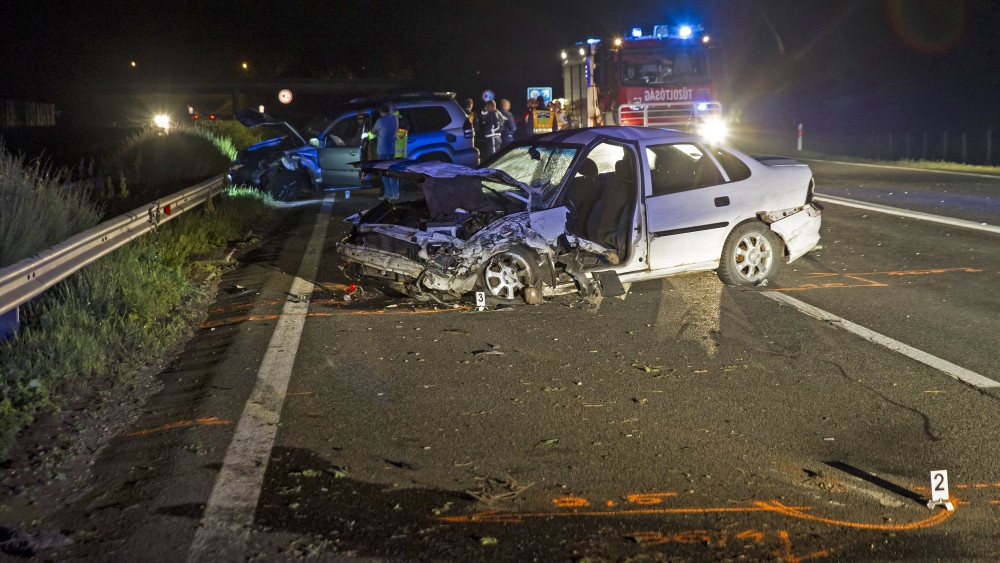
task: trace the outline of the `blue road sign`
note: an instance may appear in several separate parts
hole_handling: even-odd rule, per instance
[[[529,87],[527,90],[527,99],[535,99],[539,96],[542,95],[547,103],[552,101],[553,97],[553,91],[552,87]]]

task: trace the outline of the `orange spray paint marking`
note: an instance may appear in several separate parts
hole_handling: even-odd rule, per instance
[[[764,533],[758,531],[754,529],[750,529],[740,533],[735,536],[738,540],[739,539],[753,538],[755,543],[759,543],[763,541]]]
[[[779,535],[783,542],[785,550],[772,552],[773,554],[778,556],[790,563],[796,563],[818,557],[824,557],[829,555],[829,550],[823,550],[802,556],[797,556],[792,553],[792,548],[790,539],[786,530],[779,531]]]
[[[738,507],[684,508],[658,509],[638,509],[607,511],[518,513],[501,513],[497,511],[491,511],[462,516],[442,517],[439,520],[454,523],[491,522],[519,523],[528,518],[623,516],[634,515],[667,515],[772,512],[799,519],[825,523],[838,526],[870,530],[899,531],[924,528],[940,524],[958,511],[939,511],[925,519],[905,524],[871,524],[830,519],[805,513],[811,507],[792,507],[784,505],[777,501],[755,502],[752,506]],[[576,499],[576,502],[587,500],[576,497],[565,497]],[[588,506],[581,503],[575,506]]]
[[[589,506],[589,502],[585,499],[578,497],[561,497],[553,499],[553,503],[558,507],[562,508],[583,507]]]
[[[868,279],[871,276],[877,276],[881,275],[892,276],[926,275],[956,272],[978,273],[983,270],[966,268],[935,269],[900,271],[893,271],[858,273],[812,273],[808,276],[812,278],[831,278],[842,277],[855,282],[865,282],[860,284],[854,283],[833,282],[821,284],[807,283],[797,287],[787,288],[777,288],[772,291],[799,291],[819,289],[866,287],[889,287],[887,284]]]
[[[208,418],[200,418],[195,420],[191,420],[169,423],[157,428],[150,429],[146,429],[126,434],[127,437],[143,435],[164,430],[199,425],[210,425],[231,424],[231,421],[225,420],[220,420],[213,417]]]
[[[634,494],[627,496],[628,502],[643,505],[650,505],[662,503],[663,497],[676,496],[678,493],[667,492],[669,493]]]

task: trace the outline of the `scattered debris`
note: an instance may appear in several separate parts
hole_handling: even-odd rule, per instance
[[[13,555],[28,556],[33,556],[42,551],[65,547],[73,544],[72,539],[55,530],[37,530],[32,533],[19,528],[12,529],[0,527],[0,551]]]

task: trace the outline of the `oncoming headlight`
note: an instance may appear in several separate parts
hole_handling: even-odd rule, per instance
[[[164,114],[159,114],[154,116],[153,121],[155,126],[165,130],[169,129],[171,124],[169,116]]]
[[[724,142],[728,135],[728,128],[723,120],[716,118],[711,118],[704,121],[699,127],[699,134],[708,144],[718,144]]]
[[[286,169],[293,170],[297,169],[299,167],[300,159],[299,155],[286,155],[281,158],[281,163]]]

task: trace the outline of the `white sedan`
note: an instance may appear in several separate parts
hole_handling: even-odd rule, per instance
[[[425,198],[398,203],[386,202],[349,219],[356,224],[350,236],[337,246],[348,275],[355,279],[374,278],[391,282],[415,297],[432,292],[460,295],[479,289],[501,299],[534,298],[573,291],[609,296],[623,293],[630,282],[713,269],[727,285],[764,285],[775,280],[783,261],[793,262],[819,243],[820,208],[812,202],[814,184],[810,167],[782,157],[752,157],[726,147],[708,145],[698,137],[672,130],[634,127],[599,127],[544,134],[507,146],[477,169],[443,163],[394,160],[362,164],[362,174],[379,174],[409,179],[420,184]]]

